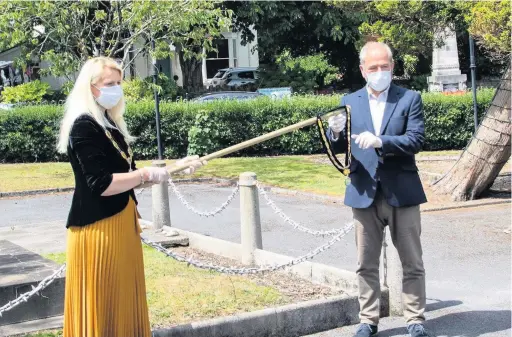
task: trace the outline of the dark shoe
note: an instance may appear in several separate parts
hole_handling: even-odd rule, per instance
[[[428,333],[422,324],[412,324],[407,326],[407,329],[411,337],[433,337],[432,335]]]
[[[374,336],[376,335],[378,331],[378,327],[377,326],[364,323],[360,325],[356,331],[354,336],[352,337],[367,337]]]

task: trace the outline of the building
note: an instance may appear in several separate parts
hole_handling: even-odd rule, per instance
[[[241,33],[231,32],[223,33],[221,38],[215,41],[217,52],[209,52],[203,60],[202,65],[203,84],[206,85],[213,77],[219,69],[231,67],[259,67],[258,51],[256,49],[257,33],[253,31],[255,38],[254,42],[242,45]],[[173,56],[162,60],[157,60],[157,66],[159,70],[170,78],[174,76],[178,76],[177,85],[183,85],[181,68],[178,55]],[[140,53],[135,59],[133,68],[135,76],[143,78],[151,75],[152,61],[151,56]],[[69,80],[65,77],[43,76],[39,76],[40,80],[49,84],[53,90],[58,90]],[[12,61],[21,55],[21,47],[15,47],[0,53],[0,61]],[[48,66],[44,61],[31,69],[37,77],[39,70]],[[130,78],[129,70],[125,77]],[[174,46],[170,45],[171,50],[174,50]]]
[[[217,51],[209,52],[203,60],[202,65],[202,70],[203,84],[207,85],[219,69],[233,67],[259,67],[259,61],[258,52],[256,48],[257,32],[253,31],[256,40],[243,46],[242,41],[241,33],[229,32],[223,33],[221,38],[215,41]],[[182,73],[178,55],[173,55],[173,57],[157,61],[158,70],[171,78],[176,75],[178,78],[177,85],[183,86],[182,77]],[[152,60],[149,55],[137,57],[135,61],[135,75],[144,78],[151,75]],[[170,49],[174,51],[174,46],[170,45]]]
[[[48,63],[44,61],[40,64],[32,67],[31,66],[30,71],[32,79],[39,78],[43,82],[49,83],[53,90],[58,90],[69,80],[65,77],[45,76],[39,76],[39,69],[48,67]],[[21,55],[21,47],[15,47],[10,49],[0,52],[0,61],[7,61],[5,62],[13,61]],[[26,79],[26,76],[23,77]]]

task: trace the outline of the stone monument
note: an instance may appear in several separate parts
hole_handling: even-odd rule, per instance
[[[458,53],[456,37],[454,30],[447,27],[444,31],[435,35],[436,40],[442,39],[443,43],[441,47],[434,46],[433,57],[432,74],[427,78],[429,86],[429,91],[448,92],[462,91],[466,90],[467,74],[461,74]]]

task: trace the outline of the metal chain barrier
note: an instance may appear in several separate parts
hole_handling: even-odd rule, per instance
[[[2,317],[2,314],[12,309],[22,303],[27,302],[28,299],[34,295],[37,294],[51,284],[65,269],[66,265],[64,264],[53,274],[49,276],[44,279],[36,286],[32,286],[32,290],[22,294],[14,300],[10,301],[5,305],[0,308],[0,317]]]
[[[141,237],[141,241],[151,247],[180,262],[184,262],[197,268],[220,272],[221,273],[241,275],[271,272],[290,267],[301,263],[316,256],[321,253],[331,248],[335,243],[339,241],[354,228],[354,223],[352,222],[340,230],[336,236],[323,245],[302,256],[283,264],[262,266],[258,268],[239,268],[216,266],[209,264],[205,264],[195,260],[187,258],[165,249],[162,245]],[[47,277],[36,286],[32,286],[32,290],[21,295],[0,308],[0,317],[2,317],[2,313],[6,312],[12,309],[22,303],[27,302],[29,298],[43,290],[53,282],[66,268],[66,264],[64,264],[53,274]]]
[[[138,197],[140,195],[144,192],[145,188],[141,188],[135,191],[135,195]]]
[[[257,181],[256,185],[260,193],[271,207],[284,221],[300,231],[317,236],[333,236],[328,242],[318,247],[304,255],[297,258],[293,259],[286,263],[274,265],[264,265],[257,268],[253,267],[244,268],[240,268],[217,266],[200,262],[193,259],[184,257],[174,252],[165,249],[162,245],[141,237],[141,241],[151,247],[180,262],[184,262],[197,268],[204,269],[226,274],[234,274],[239,275],[271,272],[290,267],[296,265],[313,258],[319,254],[331,248],[335,243],[339,241],[355,227],[353,221],[342,228],[325,231],[319,230],[312,230],[297,223],[291,219],[279,208],[275,204],[269,197],[267,193],[261,185]],[[0,308],[0,318],[4,313],[25,302],[30,298],[51,284],[66,269],[65,263],[53,274],[45,278],[36,286],[32,286],[32,290],[22,294],[14,300],[10,301]],[[171,178],[168,182],[172,190],[183,205],[188,209],[200,216],[210,217],[220,213],[230,204],[238,193],[240,189],[238,184],[226,201],[220,207],[210,212],[206,212],[200,211],[192,207],[177,188]],[[139,196],[144,190],[143,188],[136,192]]]
[[[168,183],[174,193],[178,199],[187,209],[200,216],[209,217],[215,216],[220,213],[227,208],[227,207],[233,200],[239,191],[239,187],[238,182],[231,194],[225,202],[215,210],[209,212],[197,210],[192,206],[189,203],[178,189],[172,179],[169,179]]]
[[[205,264],[190,258],[184,257],[174,252],[168,250],[159,244],[146,239],[142,238],[143,242],[168,256],[180,262],[184,262],[197,268],[202,269],[219,272],[219,273],[240,275],[262,273],[267,272],[271,272],[290,267],[301,263],[316,256],[332,247],[335,243],[339,241],[354,228],[354,223],[352,222],[337,232],[339,233],[326,243],[319,247],[300,257],[293,259],[286,263],[275,265],[265,265],[258,268],[240,268],[216,266],[211,264]]]
[[[220,213],[225,210],[234,199],[239,191],[239,187],[238,183],[226,201],[217,208],[212,211],[204,211],[198,210],[192,206],[190,204],[179,190],[171,178],[168,181],[168,183],[171,188],[173,192],[181,203],[189,210],[197,215],[205,217],[212,217]],[[135,192],[138,197],[146,189],[142,188]]]
[[[276,205],[274,201],[271,200],[264,188],[258,181],[256,185],[260,194],[263,196],[267,203],[274,211],[278,215],[282,218],[284,222],[290,225],[295,229],[305,233],[310,234],[314,236],[329,236],[336,235],[345,230],[344,228],[340,228],[328,230],[314,230],[301,225],[293,220],[288,216]]]

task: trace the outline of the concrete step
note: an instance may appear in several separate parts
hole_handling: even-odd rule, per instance
[[[55,316],[51,317],[42,319],[34,320],[13,324],[8,325],[0,326],[0,336],[6,336],[4,337],[14,336],[18,336],[39,331],[59,329],[63,327],[63,316]]]
[[[52,274],[61,267],[52,261],[45,259],[39,255],[28,250],[7,240],[0,240],[0,307],[15,299],[22,294],[30,291],[44,279]],[[23,303],[4,313],[0,319],[0,326],[4,326],[24,322],[62,315],[64,311],[64,296],[65,276],[63,272],[45,289],[36,294]]]

